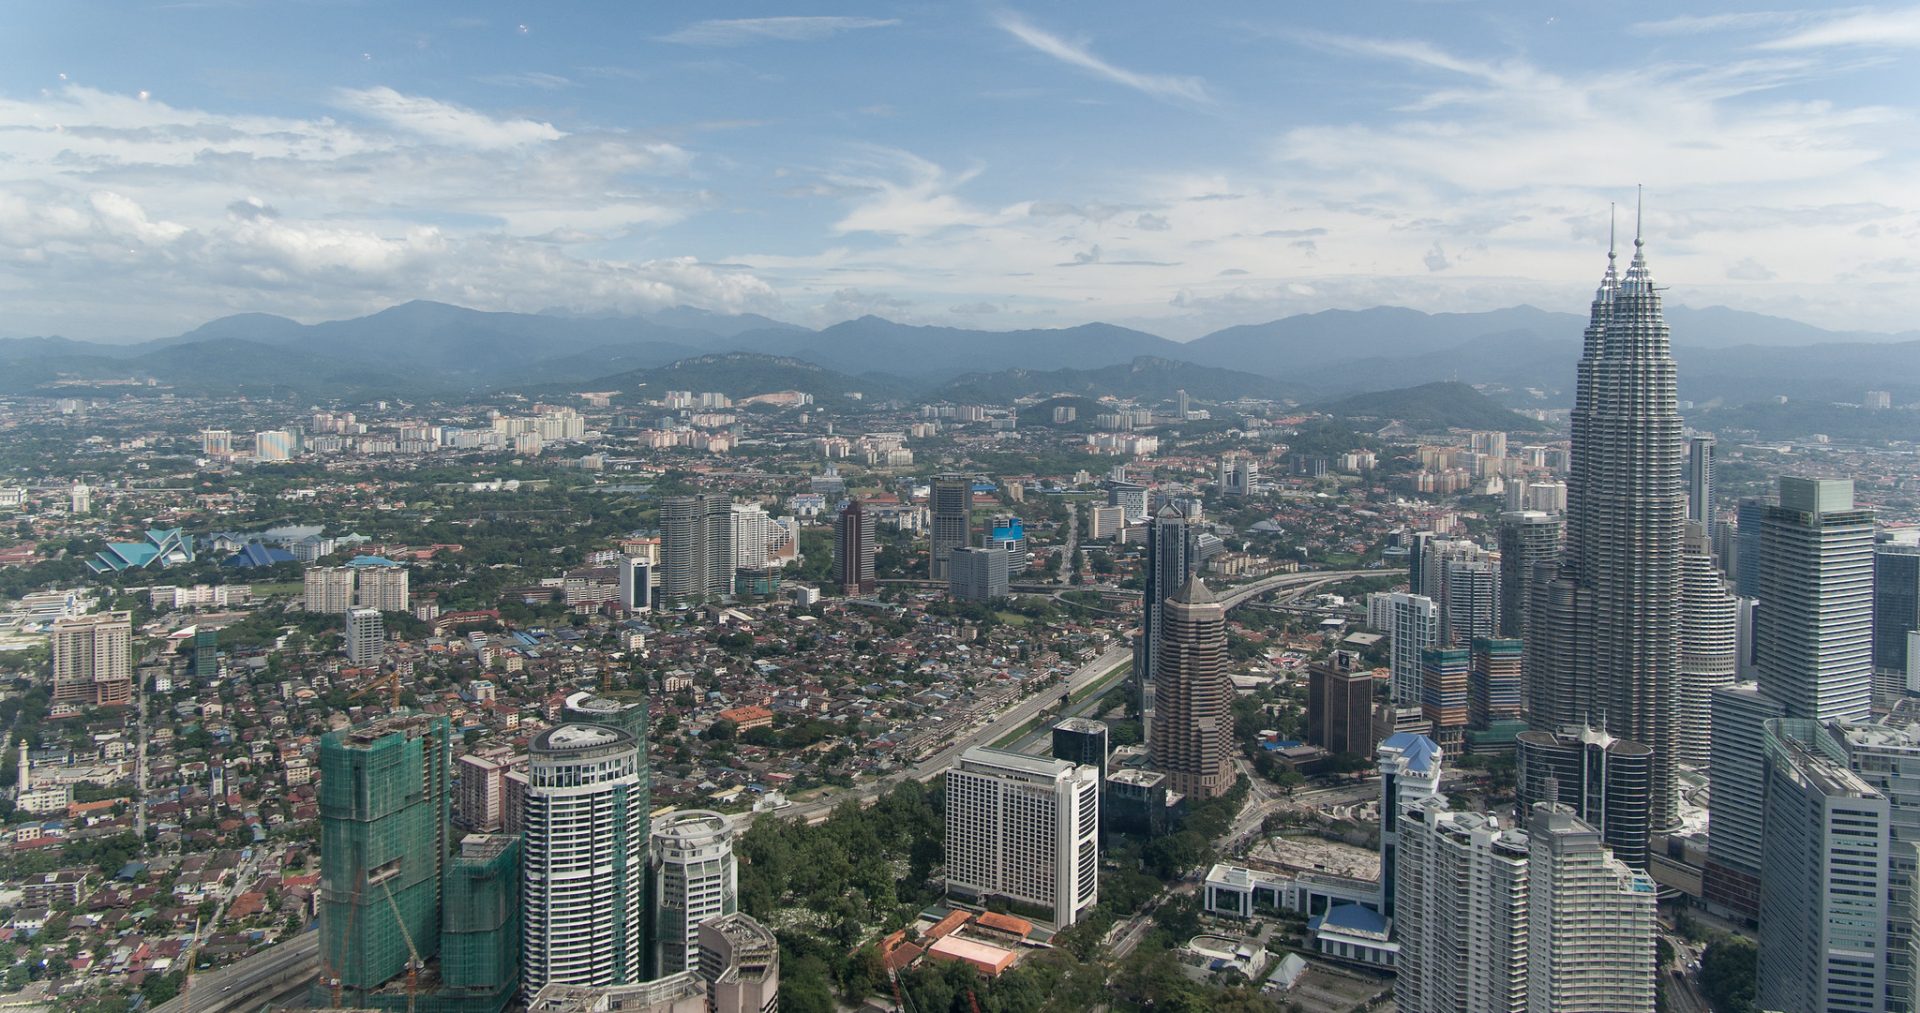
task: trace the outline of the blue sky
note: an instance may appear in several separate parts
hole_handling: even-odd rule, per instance
[[[1296,312],[1387,304],[1469,311],[1525,302],[1579,312],[1602,268],[1609,200],[1630,230],[1634,183],[1646,184],[1648,254],[1675,301],[1767,311],[1831,327],[1893,330],[1920,327],[1920,6],[1802,9],[1515,3],[833,4],[183,2],[146,4],[73,1],[0,8],[0,333],[152,338],[234,311],[269,311],[307,320],[356,315],[415,297],[516,311],[635,312],[681,303],[820,325],[870,312],[908,321],[1000,328],[1111,320],[1180,338]]]

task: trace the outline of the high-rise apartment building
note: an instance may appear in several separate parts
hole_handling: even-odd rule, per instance
[[[1623,277],[1616,277],[1612,252],[1585,331],[1572,412],[1567,524],[1560,576],[1537,593],[1526,655],[1544,660],[1529,678],[1529,691],[1541,693],[1530,718],[1537,729],[1604,718],[1609,732],[1653,749],[1652,820],[1661,830],[1677,823],[1675,721],[1681,633],[1681,564],[1685,501],[1682,424],[1677,408],[1676,373],[1659,293],[1647,267],[1642,240],[1636,235],[1633,259]]]
[[[490,834],[500,831],[504,825],[505,778],[510,765],[502,760],[468,753],[456,760],[457,778],[457,798],[455,810],[464,826],[475,833]]]
[[[1711,700],[1713,691],[1733,685],[1737,678],[1739,600],[1728,591],[1724,578],[1714,564],[1705,526],[1689,521],[1683,563],[1681,660],[1677,702],[1679,731],[1676,756],[1681,763],[1697,767],[1708,765],[1711,757]]]
[[[1152,751],[1152,728],[1156,714],[1157,667],[1159,663],[1163,604],[1186,584],[1199,569],[1198,534],[1178,508],[1168,505],[1160,508],[1149,522],[1143,563],[1144,579],[1140,633],[1134,643],[1134,677],[1144,734]]]
[[[230,457],[233,453],[232,431],[225,429],[204,429],[202,433],[202,455],[209,457]]]
[[[350,566],[353,574],[355,605],[384,612],[407,612],[411,610],[409,568],[403,565],[383,560],[375,560]]]
[[[969,476],[949,473],[935,476],[930,489],[930,578],[936,581],[948,580],[949,574],[949,561],[953,551],[971,543],[971,515],[973,496],[973,479]]]
[[[685,810],[668,814],[652,830],[653,901],[655,912],[655,971],[661,976],[693,968],[699,959],[699,925],[709,919],[735,913],[738,908],[738,871],[732,847],[733,833],[729,819],[720,813],[702,810]]]
[[[304,609],[309,612],[333,614],[343,614],[354,608],[355,584],[355,571],[346,567],[311,566],[304,571]]]
[[[1687,446],[1688,452],[1686,474],[1688,499],[1687,520],[1709,529],[1714,519],[1714,507],[1716,464],[1716,438],[1709,434],[1690,436]]]
[[[1233,691],[1226,672],[1225,610],[1196,576],[1161,606],[1158,663],[1155,667],[1155,718],[1150,730],[1150,765],[1169,774],[1169,788],[1197,801],[1222,795],[1234,784],[1232,711]]]
[[[1524,717],[1524,642],[1518,639],[1500,638],[1477,638],[1472,643],[1468,690],[1468,718],[1470,728],[1487,730],[1497,723],[1521,721]]]
[[[834,528],[835,540],[831,578],[843,595],[854,596],[872,594],[877,588],[875,561],[877,549],[874,516],[859,499],[850,499],[836,516]]]
[[[1441,576],[1439,605],[1441,610],[1441,639],[1443,643],[1456,646],[1469,644],[1475,638],[1497,637],[1500,623],[1500,568],[1493,560],[1484,559],[1446,559],[1437,568]]]
[[[1888,873],[1891,858],[1890,811],[1887,798],[1842,764],[1809,745],[1802,736],[1818,735],[1817,722],[1778,718],[1766,722],[1766,817],[1762,853],[1757,1005],[1761,1009],[1867,1013],[1884,1010]]]
[[[1499,541],[1499,636],[1510,639],[1526,637],[1525,622],[1530,603],[1536,567],[1555,563],[1560,556],[1563,518],[1543,511],[1524,510],[1504,512],[1500,518]]]
[[[1600,832],[1562,807],[1535,807],[1529,821],[1529,888],[1527,948],[1528,1010],[1549,1013],[1654,1013],[1658,989],[1656,957],[1656,887],[1647,874],[1625,864],[1608,850]]]
[[[1871,707],[1874,570],[1874,524],[1871,511],[1855,508],[1851,480],[1780,478],[1780,504],[1769,509],[1763,525],[1760,616],[1757,631],[1760,689],[1780,702],[1789,718],[1866,720]]]
[[[638,744],[630,734],[606,725],[565,723],[542,732],[531,742],[524,809],[524,989],[529,995],[551,982],[580,985],[614,985],[644,980],[648,940],[645,906],[649,845],[649,808]]]
[[[1007,596],[1009,592],[1008,553],[1003,549],[972,546],[960,546],[951,551],[948,561],[950,594],[956,599],[964,601],[984,602]]]
[[[1646,869],[1648,856],[1651,750],[1645,745],[1614,737],[1602,730],[1589,727],[1572,727],[1551,733],[1533,729],[1522,733],[1516,738],[1517,809],[1520,814],[1530,814],[1539,803],[1564,805],[1575,815],[1598,830],[1616,858],[1633,868]]]
[[[713,493],[665,498],[661,507],[663,574],[661,593],[666,605],[682,605],[720,599],[731,592],[735,570],[732,540],[732,506],[729,496]]]
[[[1053,725],[1051,757],[1081,766],[1095,766],[1103,779],[1106,774],[1109,745],[1109,728],[1103,721],[1086,718],[1069,718]]]
[[[746,914],[731,913],[699,923],[697,973],[708,985],[707,1013],[776,1013],[779,1007],[779,943],[773,932]]]
[[[286,430],[257,431],[254,438],[255,448],[254,454],[255,460],[264,463],[290,461],[295,452],[296,442],[292,433]]]
[[[769,526],[770,520],[764,509],[758,504],[736,504],[731,504],[731,537],[735,568],[764,568],[768,563]]]
[[[348,613],[345,637],[345,648],[349,664],[358,667],[375,667],[384,659],[385,645],[384,617],[378,610],[367,608],[356,608]]]
[[[1408,732],[1396,732],[1384,738],[1376,752],[1377,769],[1380,775],[1381,797],[1380,854],[1381,864],[1380,895],[1382,910],[1391,917],[1395,911],[1400,839],[1405,812],[1425,800],[1438,796],[1443,770],[1444,750],[1429,736]]]
[[[1372,672],[1353,651],[1337,650],[1328,658],[1310,665],[1308,682],[1307,741],[1336,754],[1350,754],[1367,758],[1377,743],[1372,734],[1372,713],[1375,683]]]
[[[321,961],[344,989],[363,994],[405,971],[412,948],[431,958],[440,938],[443,876],[446,870],[451,783],[451,724],[446,716],[407,715],[390,717],[321,738],[319,759],[320,877],[318,904],[321,927]]]
[[[1423,652],[1439,643],[1439,611],[1433,600],[1418,593],[1375,593],[1368,598],[1369,624],[1389,635],[1390,691],[1392,701],[1397,705],[1416,706],[1420,703],[1422,682],[1421,659]]]
[[[1097,768],[976,746],[965,751],[946,775],[946,870],[948,891],[983,902],[998,897],[1049,910],[1057,929],[1071,925],[1098,902],[1100,775]]]
[[[55,620],[49,638],[52,702],[82,706],[116,706],[131,702],[133,669],[132,650],[132,613],[128,611],[111,611]]]
[[[1874,557],[1873,672],[1875,702],[1885,705],[1907,694],[1907,636],[1920,628],[1920,545],[1877,544]]]
[[[1450,811],[1444,797],[1431,797],[1399,813],[1399,847],[1393,909],[1401,947],[1394,996],[1399,1009],[1468,1013],[1526,1013],[1528,1006],[1529,856],[1527,836],[1486,814]]]

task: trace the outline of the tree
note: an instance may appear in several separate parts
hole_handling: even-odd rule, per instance
[[[1717,1013],[1754,1013],[1757,988],[1757,946],[1745,937],[1727,936],[1710,943],[1703,954],[1699,973],[1701,989]]]

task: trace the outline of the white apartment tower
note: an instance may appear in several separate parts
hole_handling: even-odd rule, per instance
[[[1527,989],[1529,1010],[1556,1013],[1654,1013],[1657,987],[1655,953],[1656,887],[1647,875],[1620,862],[1603,843],[1600,831],[1579,819],[1563,806],[1536,805],[1529,824],[1530,854],[1528,931],[1522,942],[1528,953]]]
[[[768,563],[769,518],[764,509],[757,504],[737,504],[731,504],[731,527],[734,555],[734,566],[742,568],[764,568]]]
[[[304,607],[307,612],[334,614],[346,613],[354,607],[355,583],[355,571],[346,567],[322,567],[317,566],[307,568],[303,575],[304,585]]]
[[[132,613],[125,611],[113,611],[57,620],[52,628],[49,643],[51,667],[51,697],[54,702],[72,702],[85,706],[126,702],[131,690],[132,668]]]
[[[693,968],[699,962],[699,926],[708,919],[735,913],[738,908],[737,866],[732,849],[732,830],[726,816],[705,809],[671,813],[651,830],[652,870],[656,919],[654,939],[658,974],[667,975]]]
[[[358,608],[347,613],[346,646],[349,663],[357,667],[377,666],[384,657],[385,635],[383,615],[378,610],[367,608]]]
[[[548,983],[601,986],[631,983],[645,978],[644,886],[649,844],[646,786],[634,737],[622,730],[600,725],[563,724],[539,734],[532,743],[524,800],[523,987],[529,997]]]
[[[1734,685],[1737,673],[1739,604],[1714,562],[1706,527],[1689,521],[1682,559],[1682,603],[1678,705],[1677,760],[1697,768],[1708,764],[1711,757],[1711,701],[1714,690]]]
[[[1529,854],[1527,834],[1502,826],[1497,818],[1486,814],[1450,811],[1443,797],[1429,797],[1400,813],[1398,868],[1394,882],[1394,914],[1402,947],[1394,996],[1400,1009],[1437,1013],[1528,1013]]]
[[[1097,767],[974,746],[946,774],[946,881],[950,892],[981,900],[1000,897],[1051,910],[1056,927],[1070,926],[1097,902],[1100,773]]]
[[[1437,644],[1439,636],[1439,612],[1434,600],[1419,594],[1401,593],[1375,593],[1368,598],[1369,624],[1388,633],[1390,640],[1391,699],[1397,705],[1416,706],[1420,703],[1422,680],[1421,653]]]

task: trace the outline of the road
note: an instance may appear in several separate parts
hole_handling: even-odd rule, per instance
[[[195,976],[191,989],[187,994],[154,1007],[151,1013],[186,1013],[187,1007],[182,999],[191,999],[193,1009],[205,1013],[216,1013],[217,1009],[269,998],[284,991],[288,981],[318,973],[320,934],[307,931],[294,940],[274,946],[226,967]]]

